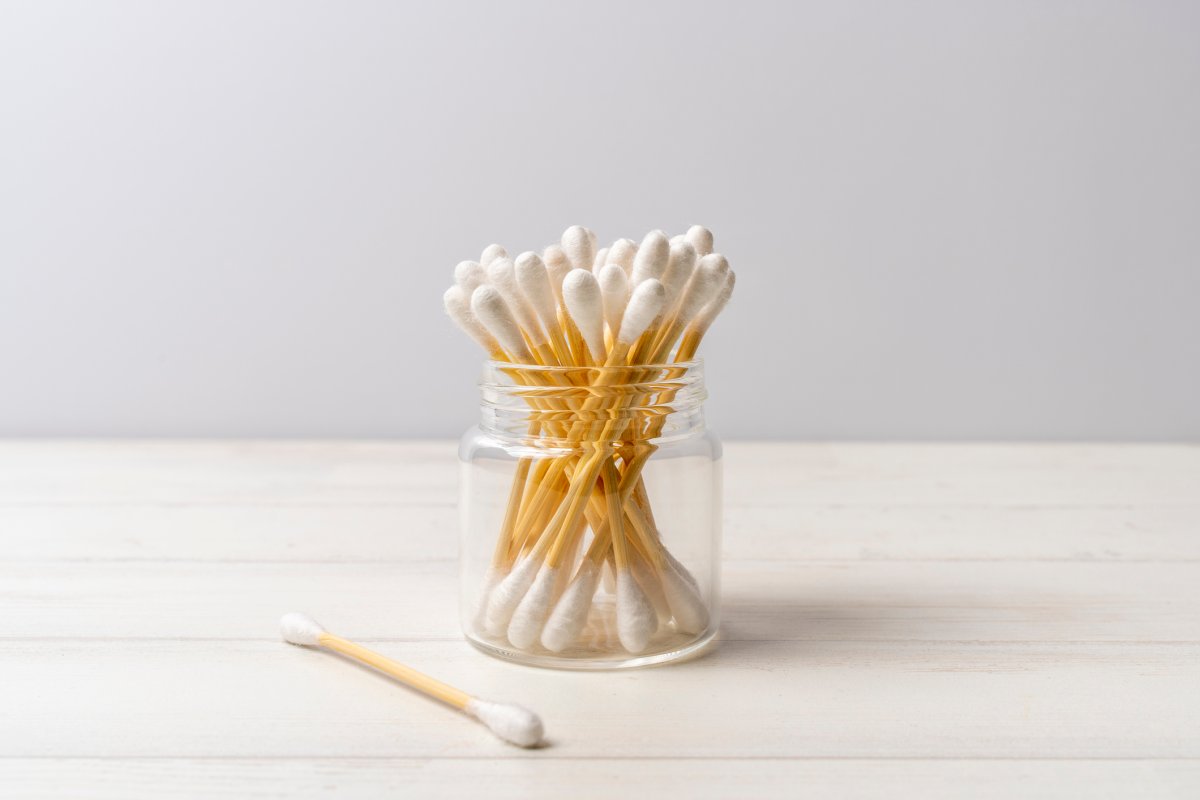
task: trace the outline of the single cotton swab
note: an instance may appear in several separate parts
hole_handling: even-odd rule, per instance
[[[283,616],[280,621],[282,638],[293,645],[323,647],[371,667],[426,695],[462,711],[481,722],[500,738],[522,747],[533,747],[542,742],[544,732],[543,723],[537,715],[521,706],[483,700],[355,643],[325,631],[319,623],[306,615],[293,612]]]
[[[495,259],[507,257],[508,253],[504,247],[498,244],[490,244],[482,252],[479,261],[482,267],[487,268]]]

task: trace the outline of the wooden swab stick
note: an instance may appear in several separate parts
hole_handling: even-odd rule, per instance
[[[500,738],[522,747],[534,747],[542,742],[544,732],[543,723],[536,714],[520,706],[483,700],[355,643],[327,632],[319,623],[304,614],[292,612],[283,616],[280,621],[282,638],[293,645],[323,647],[369,666],[426,695],[453,707],[481,722]]]

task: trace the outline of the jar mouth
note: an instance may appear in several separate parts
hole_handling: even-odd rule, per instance
[[[487,361],[480,381],[482,428],[497,435],[525,440],[535,439],[545,445],[584,441],[593,443],[608,438],[626,443],[658,441],[703,429],[702,401],[707,398],[701,361],[613,366],[543,366]]]

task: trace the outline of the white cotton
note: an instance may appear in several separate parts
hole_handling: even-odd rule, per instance
[[[490,355],[494,354],[500,349],[500,345],[477,318],[472,311],[469,297],[461,286],[456,285],[449,288],[444,294],[444,306],[447,313],[460,329],[476,342]]]
[[[596,233],[591,229],[585,227],[584,229],[591,244],[593,252],[595,251],[598,245],[598,237]]]
[[[614,337],[620,329],[621,323],[629,297],[629,286],[627,274],[617,264],[607,264],[601,269],[598,278],[602,300],[604,319]]]
[[[477,287],[487,281],[486,270],[476,261],[463,261],[457,264],[454,271],[455,283],[462,288],[468,298]]]
[[[488,597],[484,620],[484,629],[489,635],[498,637],[505,634],[514,612],[536,577],[541,565],[541,559],[535,556],[526,558],[514,567],[493,589]]]
[[[665,234],[660,231],[651,231],[644,238],[633,260],[632,270],[630,276],[630,285],[635,288],[642,282],[652,279],[661,280],[669,261],[670,255],[670,244]]]
[[[721,254],[711,254],[701,258],[681,297],[676,315],[678,320],[685,325],[691,322],[705,306],[715,298],[724,286],[729,272],[729,264]]]
[[[504,350],[518,363],[532,363],[533,359],[526,345],[517,322],[501,294],[494,286],[482,285],[474,291],[471,301],[471,310],[490,335],[496,339]]]
[[[304,614],[296,612],[284,614],[280,621],[281,634],[283,639],[291,644],[307,646],[315,646],[320,644],[320,637],[326,632],[320,624],[310,617]]]
[[[544,625],[541,636],[541,642],[544,647],[552,652],[560,652],[576,641],[587,621],[600,572],[595,562],[589,558],[584,558],[575,576],[564,592]]]
[[[689,243],[685,241],[671,245],[669,259],[667,267],[661,279],[666,293],[665,308],[669,311],[674,307],[684,291],[694,272],[698,258],[694,247]]]
[[[661,573],[663,590],[675,621],[677,630],[686,634],[700,634],[707,629],[709,618],[708,611],[696,587],[674,569],[674,564],[667,563]]]
[[[692,325],[701,332],[705,332],[724,309],[728,303],[735,288],[736,278],[735,274],[731,269],[728,273],[724,284],[715,297],[699,311]]]
[[[656,573],[647,562],[641,559],[636,559],[631,568],[634,576],[654,608],[657,617],[660,623],[666,623],[671,617],[670,609],[662,588],[661,581]]]
[[[676,571],[681,576],[691,584],[695,588],[699,591],[699,584],[697,580],[694,576],[681,561],[674,556],[668,549],[664,548],[660,551],[664,557]]]
[[[524,252],[516,259],[515,268],[518,285],[544,326],[548,332],[558,326],[556,300],[547,269],[541,258],[534,252]]]
[[[634,654],[644,651],[658,627],[658,618],[653,606],[636,580],[628,569],[621,569],[616,573],[618,637],[625,649]]]
[[[485,618],[488,599],[491,593],[499,582],[508,574],[507,570],[491,566],[486,573],[477,603],[476,612],[472,627],[475,632],[486,632]]]
[[[485,269],[495,260],[501,258],[506,258],[508,254],[505,248],[498,244],[490,244],[482,251],[479,262]]]
[[[595,248],[590,231],[583,227],[576,225],[569,228],[564,232],[561,238],[561,246],[571,263],[572,269],[582,269],[590,271],[594,262]]]
[[[641,336],[662,310],[665,299],[665,290],[658,280],[650,279],[643,282],[634,289],[626,309],[617,338],[620,343],[631,345]]]
[[[560,245],[554,244],[544,248],[542,257],[547,269],[551,285],[557,301],[562,303],[562,294],[561,289],[563,281],[572,268],[570,261]]]
[[[558,572],[556,568],[544,564],[538,573],[532,585],[519,604],[514,612],[507,629],[508,641],[515,647],[522,650],[527,649],[537,641],[547,618],[553,607],[554,593]]]
[[[616,590],[615,573],[611,560],[606,560],[603,562],[602,577],[601,582],[604,592],[610,595],[615,595]]]
[[[712,232],[708,229],[699,225],[694,225],[687,232],[686,237],[696,250],[699,256],[703,257],[713,252],[714,248],[714,240]]]
[[[681,242],[687,242],[688,240],[685,234],[678,234],[671,237],[669,241],[672,247]]]
[[[544,734],[544,725],[536,714],[520,706],[493,702],[473,697],[465,707],[464,711],[485,725],[498,737],[513,744],[527,748],[536,746],[542,741]]]
[[[632,272],[634,260],[638,251],[638,247],[637,243],[630,239],[619,239],[614,242],[609,249],[608,259],[607,263],[613,263],[619,265],[626,272],[627,276]]]
[[[563,293],[564,303],[572,319],[582,335],[593,360],[598,363],[604,362],[605,356],[605,347],[603,331],[603,306],[599,284],[596,278],[589,270],[575,269],[568,274],[563,284]]]
[[[603,267],[608,263],[607,259],[609,251],[609,248],[605,247],[598,250],[593,261],[592,270],[594,274],[598,274]]]
[[[546,342],[546,336],[536,313],[519,285],[513,260],[506,258],[498,258],[491,263],[487,270],[489,280],[500,293],[521,328],[535,347]]]

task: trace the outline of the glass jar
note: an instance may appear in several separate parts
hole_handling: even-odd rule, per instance
[[[481,423],[466,433],[461,444],[461,611],[464,634],[473,645],[492,655],[527,664],[557,668],[609,669],[662,663],[694,654],[712,640],[718,628],[719,564],[722,505],[720,443],[705,427],[702,405],[706,395],[700,361],[686,363],[613,367],[541,367],[489,362],[482,377]]]

